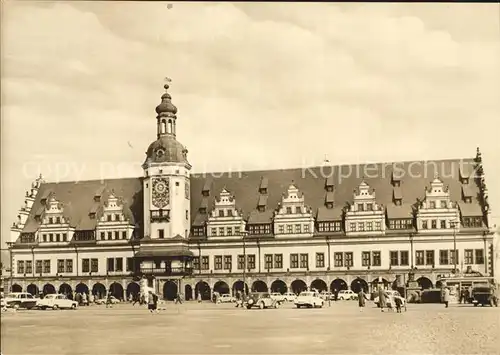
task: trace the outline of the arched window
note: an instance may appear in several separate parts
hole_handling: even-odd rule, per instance
[[[163,119],[161,122],[161,132],[162,134],[166,133],[167,129],[166,122],[167,121]]]
[[[169,119],[168,122],[168,130],[167,134],[168,133],[172,134],[173,132],[172,120]]]

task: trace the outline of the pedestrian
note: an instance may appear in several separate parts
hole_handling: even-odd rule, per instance
[[[384,308],[387,307],[386,296],[386,295],[385,291],[382,286],[379,286],[378,292],[379,300],[379,305],[381,309],[381,312],[384,312]]]
[[[366,304],[366,300],[370,300],[369,299],[363,289],[362,287],[358,294],[358,305],[360,309],[360,312],[362,312]]]
[[[159,299],[157,295],[155,294],[157,293],[153,293],[152,295],[153,305],[153,309],[155,313],[159,313],[158,305],[158,301]]]
[[[338,299],[338,293],[337,289],[334,289],[333,294],[334,292],[334,301],[337,301]]]
[[[88,305],[87,300],[87,295],[84,291],[83,293],[82,296],[82,304],[84,305]]]
[[[242,307],[241,300],[241,292],[238,290],[236,293],[236,306],[234,307],[238,308],[241,304]]]
[[[111,296],[112,298],[111,292],[108,291],[107,295],[106,304],[106,308],[112,308],[112,301]]]
[[[155,310],[155,304],[153,295],[151,291],[149,291],[148,298],[148,309],[152,314]]]
[[[397,313],[401,313],[402,305],[402,299],[399,297],[395,296],[394,299],[394,301]]]
[[[444,288],[443,297],[443,301],[445,305],[445,308],[448,308],[449,305],[450,291],[448,287],[446,287]]]
[[[201,303],[202,301],[202,297],[201,292],[202,291],[198,290],[197,299],[198,303]]]
[[[181,295],[182,294],[178,293],[175,298],[175,299],[174,303],[177,304],[177,303],[182,304],[182,300]]]

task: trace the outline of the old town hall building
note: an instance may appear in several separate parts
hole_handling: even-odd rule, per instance
[[[50,183],[40,176],[26,193],[25,201],[12,228],[10,251],[13,272],[9,287],[14,291],[53,293],[90,292],[101,298],[109,291],[117,298],[125,298],[139,291],[139,279],[143,277],[166,299],[172,299],[180,291],[190,300],[200,292],[205,299],[213,292],[230,293],[242,288],[246,280],[247,289],[297,292],[307,288],[322,290],[371,288],[376,282],[391,284],[397,277],[413,271],[421,288],[434,287],[440,274],[471,271],[487,276],[493,274],[492,248],[493,234],[490,230],[488,196],[479,148],[474,158],[452,160],[345,166],[322,166],[300,169],[235,172],[197,175],[192,173],[185,148],[176,138],[177,111],[168,93],[164,93],[156,110],[157,139],[147,148],[143,177],[103,180]]]

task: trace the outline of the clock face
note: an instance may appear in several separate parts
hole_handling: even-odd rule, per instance
[[[166,178],[155,178],[152,183],[152,203],[155,207],[162,208],[169,204],[169,180]]]

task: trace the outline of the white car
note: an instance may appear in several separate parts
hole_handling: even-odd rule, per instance
[[[17,292],[13,293],[8,293],[4,300],[6,306],[14,309],[23,308],[27,309],[31,309],[35,307],[37,303],[37,299],[29,293],[23,292]]]
[[[324,300],[326,301],[333,300],[334,300],[335,297],[333,293],[325,291],[324,291],[320,293],[320,297]]]
[[[357,294],[351,290],[340,290],[338,294],[338,299],[341,300],[356,300],[357,298]]]
[[[324,303],[324,300],[320,298],[319,294],[316,292],[309,291],[305,291],[300,293],[297,297],[294,302],[297,308],[305,307],[310,308],[323,307]]]
[[[294,301],[297,297],[297,295],[295,293],[291,292],[287,292],[283,294],[284,301],[290,302]]]
[[[107,298],[103,298],[99,299],[95,299],[94,302],[95,304],[99,305],[106,304],[107,302]],[[117,304],[121,301],[116,298],[117,297],[111,296],[110,299],[110,303],[113,304]]]
[[[229,303],[236,302],[236,301],[235,297],[234,297],[229,294],[223,294],[219,297],[218,301],[221,303]]]
[[[394,290],[388,290],[384,292],[389,296],[386,299],[386,304],[388,308],[395,308],[395,299],[397,298],[401,300],[401,304],[404,309],[406,306],[406,302],[405,298],[401,296],[399,292]],[[380,308],[380,304],[378,295],[373,300],[377,307]]]
[[[286,296],[278,292],[275,292],[270,294],[270,297],[276,301],[277,302],[281,303],[286,301],[285,297]]]
[[[78,303],[75,301],[69,300],[65,295],[61,294],[48,294],[42,299],[38,300],[37,307],[43,310],[48,309],[46,308],[51,308],[55,310],[60,309],[75,309],[78,307]]]

